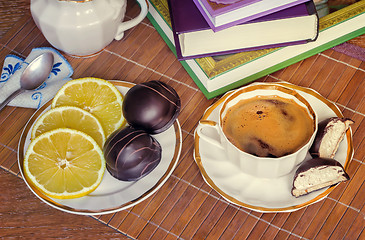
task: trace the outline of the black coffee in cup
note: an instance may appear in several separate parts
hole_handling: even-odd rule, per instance
[[[272,95],[274,96],[259,96],[241,100],[233,106],[228,109],[223,119],[222,126],[223,131],[229,141],[242,151],[261,157],[281,157],[295,152],[308,142],[315,129],[314,123],[313,119],[307,109],[301,106],[294,100]]]

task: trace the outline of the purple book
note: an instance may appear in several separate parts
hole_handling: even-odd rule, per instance
[[[201,3],[211,16],[217,16],[231,11],[237,9],[241,8],[262,0],[201,0]]]
[[[220,31],[226,28],[239,24],[277,12],[294,6],[309,1],[307,0],[255,0],[237,1],[236,3],[224,5],[225,4],[216,4],[215,0],[193,0],[195,4],[213,31]],[[221,7],[216,7],[218,5]]]
[[[310,41],[314,41],[318,35],[318,16],[314,4],[312,0],[278,12],[217,32],[212,31],[192,0],[168,0],[177,58],[181,60],[203,57],[221,55],[254,50],[300,44],[304,44]]]

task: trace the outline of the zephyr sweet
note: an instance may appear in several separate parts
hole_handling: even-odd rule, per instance
[[[160,81],[151,81],[139,84],[131,88],[125,95],[123,103],[123,115],[130,126],[118,130],[111,135],[106,141],[103,148],[107,169],[112,176],[123,181],[137,181],[150,173],[160,163],[162,155],[162,148],[158,141],[149,134],[157,134],[166,130],[174,123],[180,112],[181,105],[179,96],[172,87]]]
[[[333,158],[336,153],[340,143],[343,139],[345,135],[347,130],[349,129],[350,125],[354,123],[354,121],[348,118],[332,117],[321,121],[318,125],[318,130],[314,141],[309,151],[313,157],[318,157]]]
[[[150,81],[144,83],[138,84],[131,88],[125,95],[123,106],[123,110],[124,116],[129,125],[130,125],[137,129],[142,129],[151,134],[161,133],[169,128],[177,118],[180,112],[181,105],[180,98],[173,88],[165,83],[160,81]]]
[[[143,130],[134,128],[130,126],[118,130],[108,137],[104,145],[103,151],[106,162],[106,168],[113,177],[123,181],[136,181],[144,177],[157,167],[161,159],[162,149],[158,141]]]
[[[327,158],[315,158],[304,161],[296,171],[293,181],[292,195],[296,197],[302,196],[314,191],[339,183],[350,179],[349,175],[346,173],[342,165],[337,161],[333,159]]]

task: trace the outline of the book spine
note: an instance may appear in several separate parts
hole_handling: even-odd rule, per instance
[[[199,4],[198,0],[193,0],[193,1],[203,17],[206,21],[211,29],[214,31],[216,31],[215,28],[216,30],[215,22],[214,24],[213,19],[211,19],[205,11],[203,7]]]
[[[175,53],[178,59],[182,58],[182,54],[181,47],[179,39],[178,34],[175,30],[175,25],[174,14],[172,14],[172,6],[171,8],[172,2],[174,0],[169,0],[167,1],[168,5],[169,13],[172,31],[174,41],[175,49],[176,52]]]

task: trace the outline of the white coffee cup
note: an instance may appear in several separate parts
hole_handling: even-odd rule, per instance
[[[286,175],[295,169],[297,165],[301,163],[306,158],[308,151],[314,140],[317,130],[317,126],[318,122],[316,114],[308,102],[296,91],[288,88],[273,84],[258,84],[256,85],[252,85],[238,89],[230,94],[223,102],[219,110],[219,117],[218,122],[210,120],[201,120],[197,127],[196,132],[201,139],[211,145],[210,146],[222,149],[226,154],[226,160],[231,162],[242,170],[242,172],[261,178],[274,178]],[[243,151],[237,147],[230,141],[228,139],[223,130],[223,120],[228,109],[237,104],[240,100],[254,98],[258,96],[278,96],[287,99],[292,99],[299,105],[303,107],[307,110],[308,116],[313,120],[313,132],[302,147],[298,150],[290,154],[279,157],[259,157]],[[270,129],[266,129],[265,131],[270,131]]]
[[[136,18],[123,22],[126,10],[127,0],[31,0],[30,8],[32,16],[36,24],[49,43],[56,48],[70,55],[83,56],[93,55],[99,52],[114,40],[120,40],[124,35],[124,31],[133,27],[140,23],[146,16],[148,12],[148,8],[146,0],[137,0],[140,6],[141,10],[139,14]]]

